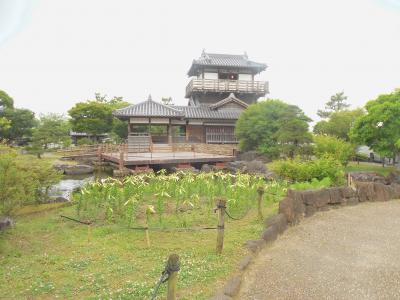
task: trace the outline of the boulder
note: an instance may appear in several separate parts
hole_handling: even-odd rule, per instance
[[[261,239],[262,240],[250,240],[245,243],[245,245],[249,251],[253,252],[251,253],[256,253],[260,251],[263,247],[265,245],[265,241]]]
[[[276,225],[272,225],[265,229],[261,236],[262,239],[268,244],[276,240],[277,239],[278,231],[277,227]]]
[[[14,220],[9,217],[0,217],[0,230],[5,230],[5,229],[14,225]]]
[[[394,171],[396,172],[392,172],[387,176],[386,180],[387,178],[388,183],[393,184],[393,183],[398,184],[400,184],[400,171]]]
[[[346,198],[347,199],[355,197],[357,193],[356,192],[355,190],[350,187],[342,187],[341,186],[340,191],[342,198]]]
[[[245,256],[240,260],[239,265],[239,269],[242,270],[242,271],[246,269],[251,262],[252,260],[252,256],[248,255],[246,256]]]
[[[271,226],[276,226],[278,234],[281,234],[286,230],[287,226],[287,219],[285,215],[286,214],[280,213],[279,214],[272,216],[266,219],[264,223],[266,228],[270,227]]]
[[[356,182],[357,194],[360,202],[370,201],[374,201],[375,199],[374,185],[373,182]]]
[[[225,285],[224,288],[224,294],[228,296],[232,297],[236,296],[239,292],[241,283],[241,276],[239,275],[232,277]]]
[[[213,169],[209,164],[204,164],[201,166],[201,170],[199,171],[203,172],[208,173],[214,170]]]
[[[94,168],[93,166],[85,165],[69,165],[64,168],[64,173],[67,175],[76,175],[87,174],[91,174],[94,172]]]
[[[386,183],[387,181],[385,177],[377,173],[373,172],[351,172],[349,174],[353,181],[360,182],[377,182]]]
[[[310,205],[306,205],[305,208],[305,217],[310,217],[315,214],[315,213],[317,210],[318,209],[314,206]]]
[[[284,215],[288,223],[293,223],[295,220],[295,215],[294,208],[293,199],[289,197],[285,197],[282,201],[279,202],[279,213]]]
[[[345,198],[342,196],[342,192],[341,188],[337,187],[333,187],[333,188],[326,189],[329,193],[330,197],[329,204],[339,204],[345,202]]]
[[[389,185],[385,185],[381,183],[377,182],[376,182],[372,185],[374,185],[374,189],[375,195],[374,193],[375,199],[373,200],[378,201],[387,201],[393,198],[394,198],[394,192],[391,186]]]

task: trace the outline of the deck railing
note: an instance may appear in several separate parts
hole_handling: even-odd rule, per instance
[[[222,92],[245,93],[255,93],[261,95],[265,95],[268,91],[268,82],[264,81],[256,81],[234,80],[208,79],[192,79],[189,83],[186,88],[186,97],[188,97],[194,92]]]

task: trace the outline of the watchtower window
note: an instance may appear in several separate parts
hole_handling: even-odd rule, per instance
[[[218,79],[229,80],[238,80],[238,74],[236,73],[219,73],[218,75]]]

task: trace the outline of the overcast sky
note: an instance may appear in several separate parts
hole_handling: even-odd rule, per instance
[[[270,81],[270,98],[278,98],[301,107],[308,115],[315,119],[317,109],[322,108],[332,94],[344,90],[353,107],[361,106],[367,101],[382,93],[387,93],[400,86],[400,0],[253,0],[151,1],[112,0],[0,0],[0,87],[14,98],[16,106],[29,108],[38,113],[56,112],[64,113],[77,102],[91,98],[97,92],[113,96],[123,96],[128,102],[137,103],[146,99],[149,93],[157,100],[164,96],[171,96],[176,104],[187,104],[184,93],[188,79],[186,74],[193,59],[199,57],[203,48],[210,52],[240,54],[246,51],[250,59],[268,64],[267,70],[260,75],[258,79]]]

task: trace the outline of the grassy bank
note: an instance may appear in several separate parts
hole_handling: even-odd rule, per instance
[[[147,248],[143,231],[137,231],[114,225],[93,227],[91,243],[87,242],[87,226],[82,225],[60,218],[59,214],[74,215],[75,206],[18,218],[16,227],[0,235],[0,277],[3,284],[0,285],[0,294],[5,298],[53,299],[57,297],[64,298],[98,298],[147,299],[163,268],[166,257],[171,253],[180,254],[182,266],[179,275],[179,291],[180,299],[207,299],[235,268],[246,251],[242,245],[246,240],[258,237],[264,227],[257,219],[255,211],[251,210],[244,219],[237,221],[228,220],[226,225],[225,246],[222,256],[215,255],[216,231],[212,230],[181,232],[150,231],[151,247]],[[273,214],[276,210],[277,204],[270,203],[265,210],[265,215]],[[165,295],[164,286],[159,294]]]
[[[382,167],[382,165],[381,164],[365,162],[360,162],[359,164],[355,162],[350,162],[346,168],[345,169],[346,172],[355,172],[359,171],[370,172],[375,172],[384,176],[386,176],[390,173],[397,169],[393,166],[388,166]]]

